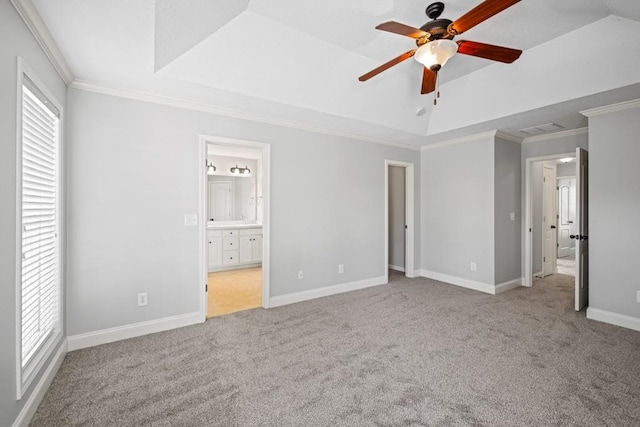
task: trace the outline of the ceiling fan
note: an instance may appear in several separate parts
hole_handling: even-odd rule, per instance
[[[395,65],[411,57],[423,65],[423,73],[421,94],[426,94],[434,91],[436,86],[437,73],[441,68],[455,53],[459,53],[507,63],[511,63],[518,59],[523,51],[515,49],[466,40],[453,41],[453,38],[513,5],[521,0],[485,0],[458,19],[454,21],[439,18],[445,7],[442,2],[434,2],[426,8],[426,15],[432,19],[419,29],[393,21],[386,22],[378,25],[377,29],[409,37],[415,39],[418,48],[410,50],[358,78],[361,81],[365,81]]]

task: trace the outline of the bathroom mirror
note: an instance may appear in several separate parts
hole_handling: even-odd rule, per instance
[[[234,176],[220,176],[210,175],[208,178],[208,221],[256,221],[256,209],[257,203],[256,178],[253,176],[248,177]]]

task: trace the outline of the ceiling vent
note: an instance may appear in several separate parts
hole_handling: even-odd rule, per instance
[[[564,128],[564,127],[555,123],[549,123],[545,124],[534,126],[527,128],[521,129],[518,131],[530,135],[537,135],[558,130]]]

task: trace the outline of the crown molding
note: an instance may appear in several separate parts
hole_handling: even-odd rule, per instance
[[[10,0],[10,1],[38,43],[41,47],[55,69],[67,86],[73,82],[74,78],[73,74],[65,59],[48,29],[31,0]]]
[[[76,79],[71,83],[70,88],[151,103],[184,109],[202,112],[234,118],[317,133],[357,140],[412,150],[419,151],[420,147],[365,136],[311,125],[300,122],[281,119],[222,107],[203,103],[146,92],[116,88],[92,82]]]
[[[512,135],[500,130],[497,130],[495,136],[506,140],[518,143],[522,143],[523,142],[523,138]]]
[[[422,146],[421,151],[427,151],[431,149],[439,148],[466,142],[470,142],[482,139],[495,137],[498,133],[498,130],[491,130],[491,131],[475,134],[444,141]]]
[[[522,144],[544,141],[566,137],[589,133],[588,132],[588,127],[584,127],[582,128],[572,129],[564,131],[556,132],[542,135],[538,135],[529,137],[523,139]]]
[[[640,107],[640,98],[635,100],[627,101],[606,106],[580,111],[579,113],[587,117],[592,117],[624,110]]]

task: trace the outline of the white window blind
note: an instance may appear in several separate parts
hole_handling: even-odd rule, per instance
[[[58,171],[59,141],[59,112],[25,75],[23,86],[22,108],[21,217],[22,224],[21,231],[22,256],[21,263],[21,362],[23,370],[37,358],[38,352],[59,327],[60,296],[59,269],[60,249],[58,236],[59,216],[59,175]]]

